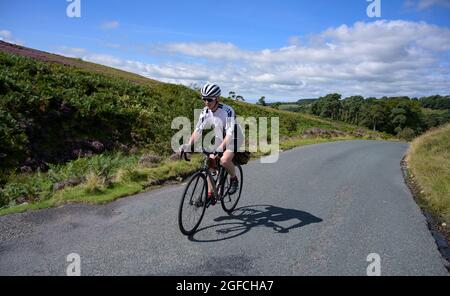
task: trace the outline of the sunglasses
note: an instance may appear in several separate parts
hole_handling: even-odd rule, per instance
[[[213,102],[217,99],[213,98],[203,98],[203,101],[207,101],[209,103]]]

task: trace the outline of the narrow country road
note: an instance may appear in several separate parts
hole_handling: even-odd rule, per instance
[[[368,254],[376,253],[381,257],[381,275],[447,275],[445,264],[427,227],[425,219],[404,182],[400,166],[400,162],[408,146],[402,143],[373,141],[349,141],[306,146],[281,153],[279,161],[273,164],[262,164],[257,160],[244,167],[244,187],[238,209],[232,217],[225,214],[219,205],[208,209],[198,232],[191,238],[184,237],[178,229],[177,212],[184,185],[175,185],[119,200],[103,206],[74,205],[0,217],[0,275],[65,275],[67,266],[66,258],[69,253],[78,253],[81,257],[81,275],[362,275],[366,275]]]

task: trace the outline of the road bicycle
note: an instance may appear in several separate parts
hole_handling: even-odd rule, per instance
[[[235,163],[236,175],[239,181],[239,189],[234,193],[230,195],[230,188],[231,184],[226,169],[220,165],[220,158],[224,155],[220,152],[217,158],[213,159],[210,157],[211,153],[203,149],[204,160],[201,168],[197,172],[193,174],[186,186],[180,203],[178,216],[179,226],[182,233],[186,235],[191,235],[195,233],[201,222],[205,213],[206,208],[220,202],[224,211],[230,214],[236,207],[241,195],[243,184],[243,173],[241,165]],[[208,198],[208,187],[207,178],[210,178],[214,194],[214,198]],[[181,151],[180,158],[190,162],[185,151]]]

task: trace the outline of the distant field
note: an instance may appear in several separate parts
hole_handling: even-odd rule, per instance
[[[282,104],[284,105],[280,105],[279,108],[281,110],[288,111],[297,112],[301,109],[299,109],[299,105],[295,104]]]

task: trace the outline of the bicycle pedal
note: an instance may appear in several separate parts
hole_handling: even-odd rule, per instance
[[[204,205],[202,201],[198,202],[194,205],[199,208],[203,207],[203,205]]]
[[[217,200],[214,196],[213,198],[209,198],[207,202],[207,207],[216,205],[217,204]]]

